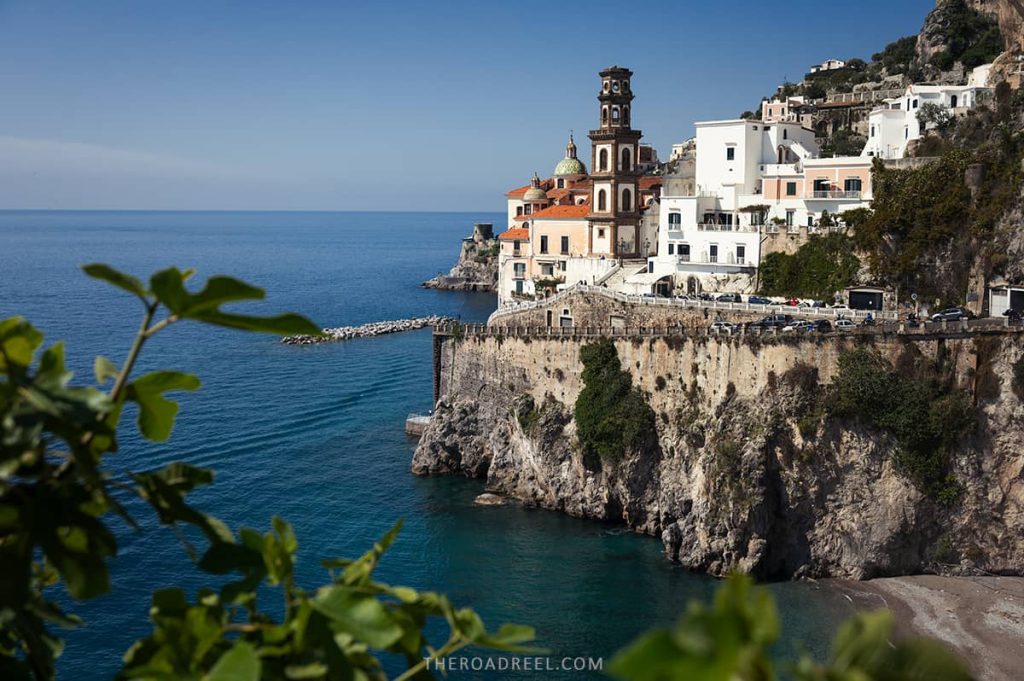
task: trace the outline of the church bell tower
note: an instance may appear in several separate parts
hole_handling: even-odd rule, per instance
[[[641,243],[640,214],[638,204],[638,180],[640,173],[637,169],[641,131],[631,128],[631,106],[634,97],[630,83],[633,72],[623,67],[613,66],[600,72],[601,88],[598,95],[600,128],[589,131],[592,148],[591,178],[593,182],[589,219],[591,253],[606,253],[614,257],[640,258],[644,248]]]

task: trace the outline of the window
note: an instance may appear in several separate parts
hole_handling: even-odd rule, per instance
[[[905,139],[908,139],[909,135],[909,129],[906,125],[905,127]]]
[[[554,272],[554,264],[542,264],[541,268],[541,272],[543,276],[553,276]]]
[[[605,229],[603,228],[599,228],[598,231],[598,238],[605,238]]]
[[[617,124],[620,119],[620,112],[619,107],[615,106],[612,109],[612,120],[613,124]]]
[[[522,216],[524,211],[524,210],[523,206],[517,206],[516,211],[516,215],[518,216]]]
[[[599,211],[607,211],[607,196],[606,191],[603,189],[598,192],[598,205],[597,207]]]
[[[529,216],[532,212],[532,204],[526,204],[524,207],[524,213]]]
[[[919,100],[915,99],[913,101],[913,107],[914,109],[918,108],[919,102]]]
[[[875,126],[871,126],[870,129],[870,137],[874,138],[876,134],[875,130]]]
[[[560,250],[561,254],[569,254],[569,236],[561,236],[560,241]]]
[[[674,252],[675,246],[673,243],[669,243],[668,246],[668,254],[673,256]]]
[[[741,265],[745,263],[745,245],[736,245],[736,262]]]
[[[561,178],[557,180],[557,188],[564,188],[564,179],[561,179]]]
[[[621,159],[621,166],[623,171],[627,171],[631,170],[631,158],[630,149],[627,147],[622,150]]]
[[[957,95],[951,95],[950,103],[950,107],[952,108],[956,108],[957,106],[958,100]]]
[[[629,106],[623,106],[622,121],[623,125],[629,126]]]
[[[681,213],[677,212],[670,212],[668,216],[668,220],[669,228],[672,229],[677,230],[681,229]]]
[[[786,216],[785,220],[788,227],[792,227],[794,225],[794,221],[795,211],[793,210],[786,210]]]
[[[788,139],[788,129],[784,129],[783,132],[783,139]]]
[[[787,182],[786,187],[786,196],[796,196],[797,192],[797,182]]]
[[[709,244],[709,263],[718,263],[718,244]]]
[[[622,193],[621,204],[621,210],[624,212],[631,212],[633,208],[632,207],[632,193],[629,188],[625,188]]]
[[[729,162],[735,160],[735,147],[727,147],[726,154],[726,158]]]
[[[559,262],[559,267],[560,271],[565,272],[567,268],[567,261],[563,260]]]
[[[607,149],[602,148],[599,153],[599,166],[600,170],[604,171],[608,169],[608,153]]]
[[[831,183],[826,179],[815,179],[813,185],[814,196],[818,198],[827,197]]]
[[[814,215],[812,214],[808,214],[807,219],[807,226],[809,227],[813,227],[814,225]]]
[[[514,278],[521,278],[525,276],[525,263],[514,263]]]
[[[858,192],[862,191],[862,182],[861,178],[847,178],[844,182],[844,191],[849,192]]]
[[[548,252],[548,238],[545,234],[540,237],[540,253],[545,254]]]
[[[608,121],[608,109],[607,107],[603,107],[601,116],[602,124],[606,124]]]
[[[689,244],[678,244],[677,253],[680,261],[687,262],[690,260],[690,248]]]

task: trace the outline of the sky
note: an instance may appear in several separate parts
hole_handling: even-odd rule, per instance
[[[507,189],[526,184],[534,171],[546,177],[562,155],[569,130],[574,129],[581,156],[589,166],[587,131],[597,125],[598,70],[616,63],[633,69],[633,124],[665,159],[672,145],[693,135],[693,121],[732,118],[754,107],[784,79],[799,80],[811,64],[830,58],[869,57],[895,38],[917,33],[935,0],[861,0],[851,3],[823,3],[818,0],[703,2],[582,2],[406,1],[110,0],[0,0],[0,208],[86,209],[502,211]]]

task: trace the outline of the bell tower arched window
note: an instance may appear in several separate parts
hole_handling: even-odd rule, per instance
[[[613,106],[611,115],[613,124],[618,124],[620,120],[620,111],[618,106]]]
[[[630,125],[629,114],[629,106],[623,106],[622,111],[622,123],[625,127]]]
[[[631,189],[627,188],[622,191],[621,210],[624,212],[632,212],[632,194]]]
[[[606,149],[601,149],[599,152],[599,163],[598,165],[600,170],[604,171],[608,170],[608,153]]]
[[[628,148],[623,148],[621,156],[621,169],[624,171],[631,171],[631,150],[627,147]]]
[[[597,199],[598,211],[607,211],[607,196],[606,191],[602,189],[603,190],[599,190]]]
[[[608,108],[603,106],[602,111],[601,118],[602,124],[607,124],[608,122]]]

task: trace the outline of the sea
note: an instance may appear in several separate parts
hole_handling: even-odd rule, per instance
[[[168,443],[143,442],[126,421],[121,450],[106,461],[116,476],[181,460],[216,470],[216,483],[192,496],[196,505],[231,525],[267,531],[272,515],[292,522],[299,540],[298,582],[311,590],[327,581],[320,559],[359,556],[400,518],[405,527],[377,570],[380,581],[447,593],[458,605],[474,607],[491,627],[510,621],[536,627],[538,643],[555,657],[610,659],[614,653],[650,627],[672,626],[691,600],[709,601],[718,582],[667,562],[658,538],[636,535],[616,526],[518,506],[479,507],[472,500],[484,490],[482,481],[453,477],[419,478],[409,472],[415,441],[403,433],[406,416],[432,408],[430,329],[314,346],[287,346],[270,337],[181,322],[155,337],[144,349],[139,370],[176,369],[199,375],[202,389],[178,395],[182,410]],[[439,314],[481,323],[497,305],[493,294],[433,291],[420,287],[421,282],[451,267],[475,222],[491,222],[499,230],[505,213],[0,211],[0,318],[22,314],[45,333],[48,343],[63,339],[77,383],[91,383],[93,358],[100,354],[119,362],[126,354],[143,312],[137,299],[83,275],[80,265],[100,261],[142,277],[167,266],[196,268],[195,282],[214,274],[229,274],[265,288],[267,301],[241,308],[253,313],[300,312],[325,327]],[[149,633],[149,597],[154,590],[179,585],[191,593],[218,580],[197,570],[173,532],[157,524],[141,503],[128,504],[141,526],[137,531],[112,518],[120,549],[112,564],[112,591],[91,601],[67,604],[84,619],[84,626],[65,633],[66,647],[58,667],[62,679],[112,679],[132,641]],[[775,595],[784,629],[776,654],[785,658],[801,647],[823,657],[841,619],[849,613],[840,595],[815,583],[775,583],[766,586]],[[452,672],[452,678],[599,678],[599,673],[555,670],[536,673]]]

